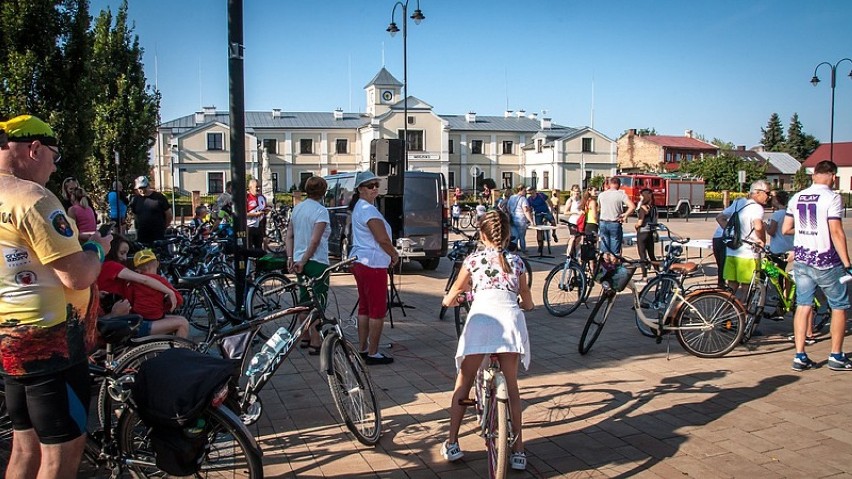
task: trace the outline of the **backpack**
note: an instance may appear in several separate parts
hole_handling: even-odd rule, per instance
[[[743,243],[742,240],[742,233],[739,218],[739,213],[745,208],[751,204],[747,202],[745,205],[734,211],[734,213],[730,216],[722,233],[722,240],[726,247],[732,249],[737,249],[741,247]]]

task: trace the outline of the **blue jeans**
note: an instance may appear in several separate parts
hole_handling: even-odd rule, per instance
[[[601,221],[599,225],[599,235],[601,242],[601,252],[606,253],[613,253],[617,255],[621,255],[621,251],[623,236],[622,224],[618,222]]]
[[[525,222],[523,225],[513,222],[511,226],[512,235],[517,241],[519,251],[526,251],[526,244],[525,237],[528,226]]]
[[[817,269],[802,263],[795,262],[793,266],[794,278],[796,285],[796,301],[799,306],[812,306],[817,286],[821,289],[827,298],[829,307],[833,310],[848,310],[850,306],[847,285],[840,283],[840,279],[846,274],[845,269],[839,266],[824,270]]]

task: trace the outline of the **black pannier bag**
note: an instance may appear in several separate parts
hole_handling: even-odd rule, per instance
[[[234,371],[234,362],[207,355],[189,349],[176,348],[167,350],[142,363],[136,375],[132,390],[138,413],[145,425],[151,428],[150,438],[155,455],[157,467],[168,474],[183,476],[195,474],[200,469],[200,462],[205,450],[210,425],[202,417],[203,410],[212,402],[213,396],[232,378]]]

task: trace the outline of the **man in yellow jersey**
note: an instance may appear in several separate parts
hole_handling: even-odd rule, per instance
[[[84,445],[89,399],[89,379],[84,340],[87,328],[95,327],[89,317],[93,304],[91,286],[97,279],[103,259],[109,248],[111,236],[103,238],[97,233],[81,247],[74,221],[68,218],[59,199],[44,187],[61,157],[57,138],[50,126],[34,116],[22,115],[0,123],[0,286],[0,373],[4,377],[7,410],[14,430],[12,452],[6,473],[12,477],[76,477]]]

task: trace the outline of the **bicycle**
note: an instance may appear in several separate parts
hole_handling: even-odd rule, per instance
[[[664,335],[673,331],[682,347],[689,353],[701,358],[711,358],[724,356],[740,343],[745,328],[745,311],[742,306],[729,291],[713,287],[684,291],[680,284],[673,284],[660,301],[643,305],[632,278],[637,266],[651,262],[632,261],[616,255],[621,264],[601,277],[602,289],[599,299],[588,318],[581,335],[578,350],[581,355],[587,354],[599,336],[611,312],[617,294],[626,287],[631,290],[634,309],[638,318],[652,332],[659,343]],[[648,317],[643,310],[655,311],[655,317]]]
[[[181,338],[174,338],[166,344],[134,349],[116,360],[119,371],[123,368],[132,369],[151,355],[170,347],[189,347],[205,353],[217,345],[221,355],[239,362],[239,369],[246,380],[229,399],[228,404],[239,413],[244,424],[254,424],[263,412],[260,392],[296,345],[298,339],[312,327],[317,328],[322,339],[320,351],[320,369],[326,373],[328,384],[338,411],[347,427],[360,442],[366,445],[375,445],[381,436],[381,413],[373,384],[362,358],[356,347],[344,337],[338,318],[326,316],[320,299],[314,292],[314,286],[333,272],[346,268],[358,258],[351,258],[330,266],[317,278],[302,280],[283,286],[291,292],[298,286],[306,288],[309,294],[308,302],[278,311],[264,317],[256,317],[218,329],[207,339],[196,344]],[[285,336],[280,330],[275,333],[283,336],[283,345],[268,362],[257,370],[253,370],[251,350],[254,338],[263,325],[287,316],[292,316],[291,324],[295,324]],[[204,278],[196,278],[192,280],[202,282]],[[276,338],[270,337],[268,345]],[[304,319],[297,319],[306,312]]]
[[[788,273],[777,265],[775,261],[786,263],[787,253],[778,254],[772,253],[766,246],[744,239],[743,242],[750,245],[759,253],[758,268],[754,272],[747,291],[745,304],[746,316],[745,329],[742,342],[746,343],[751,339],[762,318],[770,318],[780,320],[789,312],[794,312],[796,308],[796,285],[792,273]],[[831,320],[831,311],[821,291],[819,289],[813,304],[814,318],[812,332],[821,331]],[[766,312],[766,305],[773,305],[777,308],[772,315]],[[789,291],[785,291],[785,285],[789,285]],[[770,295],[775,302],[770,304]]]
[[[587,301],[594,284],[594,278],[597,267],[601,262],[602,253],[597,252],[597,236],[583,233],[571,233],[572,237],[573,253],[566,254],[564,262],[555,266],[547,275],[542,292],[544,305],[550,314],[559,317],[568,316]],[[583,242],[578,248],[576,244],[581,237]]]
[[[98,402],[98,416],[115,420],[100,421],[101,428],[96,430],[89,428],[82,457],[94,466],[108,470],[112,478],[120,477],[128,471],[133,477],[149,477],[165,475],[156,465],[156,454],[152,448],[150,436],[151,429],[142,422],[130,388],[134,382],[135,370],[117,368],[113,358],[117,347],[127,344],[135,335],[142,318],[137,316],[98,320],[98,328],[106,345],[106,359],[103,364],[89,363],[89,372],[94,379],[102,381],[101,388],[109,393],[110,402]],[[263,478],[262,453],[254,438],[237,416],[222,403],[228,385],[216,393],[199,417],[205,425],[194,433],[206,438],[203,454],[200,459],[200,470],[194,477],[205,477],[231,471],[234,477]],[[0,438],[12,438],[11,424],[5,409],[5,391],[0,387]],[[157,341],[164,337],[150,337],[143,339]],[[113,404],[121,405],[116,409]]]
[[[516,438],[512,428],[508,391],[505,377],[500,368],[497,354],[491,354],[488,365],[483,362],[483,366],[478,371],[474,387],[474,399],[463,399],[458,401],[460,405],[468,407],[474,406],[480,430],[480,435],[484,438],[487,452],[490,478],[504,478],[509,468],[509,459],[511,447],[514,443]]]

